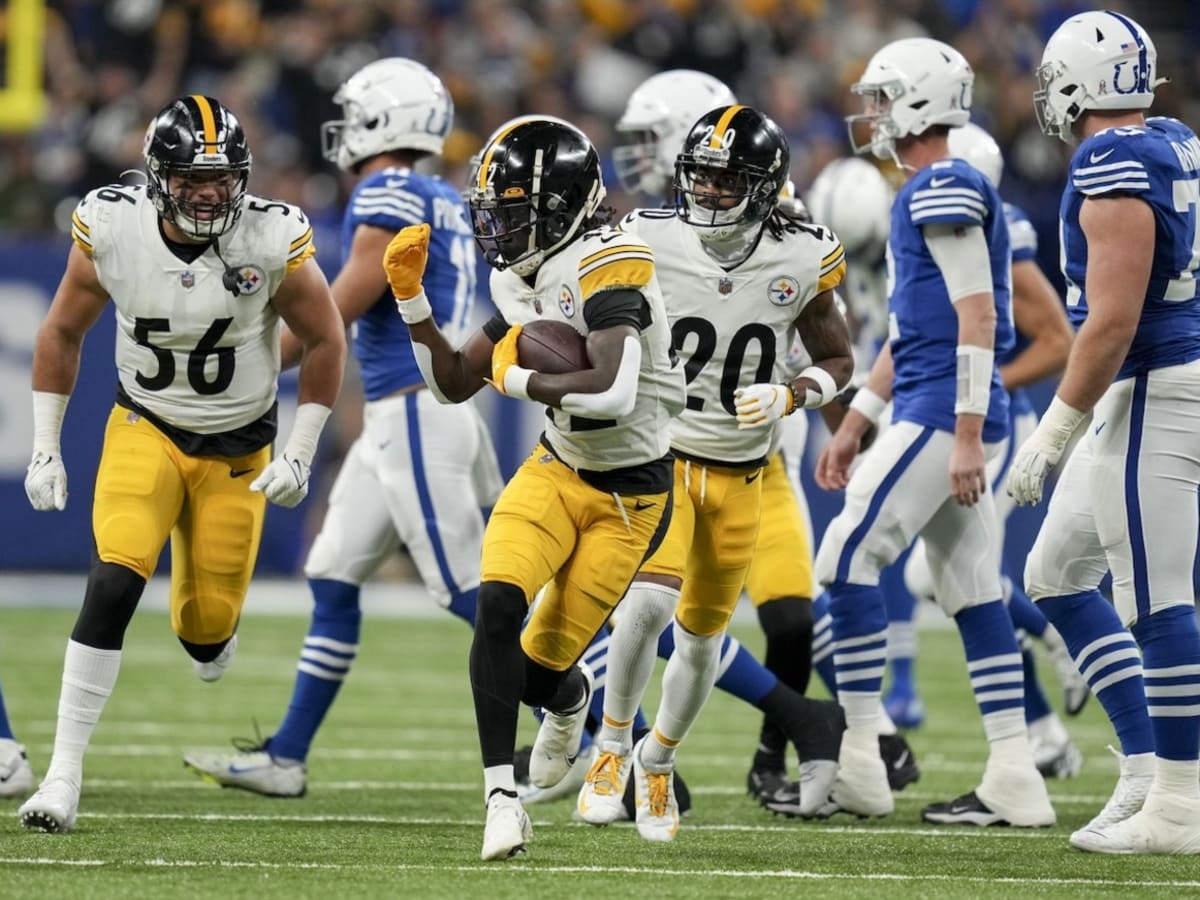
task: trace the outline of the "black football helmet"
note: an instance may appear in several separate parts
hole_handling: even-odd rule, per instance
[[[725,240],[761,226],[775,208],[788,182],[790,155],[786,136],[774,121],[754,108],[741,105],[717,107],[703,115],[692,127],[676,160],[675,175],[676,206],[680,217],[700,230],[698,235],[705,240]]]
[[[481,152],[466,196],[472,212],[476,240],[489,265],[500,270],[510,268],[522,277],[532,275],[546,259],[573,241],[585,221],[595,214],[605,194],[597,151],[583,133],[565,121],[546,117],[521,117],[498,129]]]
[[[240,217],[252,160],[243,128],[235,115],[214,98],[191,94],[175,100],[154,117],[145,133],[143,153],[148,179],[148,194],[160,214],[193,239],[204,240],[220,235],[231,229]],[[227,199],[218,203],[194,202],[171,191],[169,176],[217,176],[228,173],[232,179]]]

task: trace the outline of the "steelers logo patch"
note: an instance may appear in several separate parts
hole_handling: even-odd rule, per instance
[[[236,270],[237,284],[242,295],[251,295],[260,290],[266,283],[265,272],[255,265],[243,265]]]
[[[767,291],[769,301],[776,305],[786,306],[796,301],[800,295],[799,283],[794,277],[784,275],[774,278],[770,283]]]
[[[574,315],[576,306],[574,297],[570,290],[567,286],[563,286],[561,290],[560,299],[560,309],[565,317],[570,318]]]

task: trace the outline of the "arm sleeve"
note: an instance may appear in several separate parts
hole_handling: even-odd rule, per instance
[[[611,289],[594,294],[583,307],[583,316],[590,332],[621,325],[629,325],[640,331],[649,325],[649,309],[644,297],[640,291],[629,289]]]
[[[991,293],[993,289],[990,261],[987,244],[980,226],[965,227],[949,223],[927,225],[922,229],[925,242],[943,277],[951,302],[979,293]]]
[[[501,314],[497,313],[484,324],[481,329],[486,336],[494,343],[498,343],[509,329],[510,325]]]

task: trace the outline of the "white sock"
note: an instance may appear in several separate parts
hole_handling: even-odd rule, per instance
[[[659,637],[673,616],[679,597],[679,590],[648,582],[634,582],[617,609],[610,641],[605,684],[604,721],[596,741],[614,741],[626,749],[632,746],[631,734],[632,723],[654,669]]]
[[[993,745],[1002,740],[1019,736],[1027,744],[1027,731],[1023,708],[1018,706],[989,713],[982,715],[985,735],[989,743]]]
[[[499,789],[515,795],[516,791],[514,768],[512,764],[504,764],[485,768],[484,773],[485,782],[484,793],[485,804],[493,791]]]
[[[693,635],[675,621],[674,626],[675,651],[668,661],[664,672],[661,702],[654,725],[654,736],[666,740],[667,755],[655,757],[650,753],[643,753],[643,763],[673,764],[675,749],[686,736],[712,691],[720,658],[720,650],[724,635],[724,631],[708,636]],[[648,743],[659,744],[660,740]]]
[[[69,639],[65,655],[54,748],[46,779],[65,778],[78,785],[82,784],[83,758],[104,706],[114,687],[119,673],[122,651],[96,649]]]
[[[1196,760],[1169,760],[1159,757],[1156,765],[1154,786],[1156,790],[1185,799],[1200,799],[1200,763]]]

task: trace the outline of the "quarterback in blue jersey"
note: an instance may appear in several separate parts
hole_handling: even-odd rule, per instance
[[[1043,781],[1033,762],[1022,712],[1023,674],[1014,633],[1001,597],[994,502],[986,472],[988,460],[1002,454],[1008,437],[1008,402],[994,359],[1011,348],[1010,243],[1000,197],[985,175],[948,152],[948,130],[967,124],[974,76],[962,54],[937,40],[915,38],[896,41],[876,52],[853,91],[865,99],[865,114],[848,119],[855,150],[893,158],[910,176],[893,203],[889,241],[889,340],[817,465],[817,482],[827,489],[847,488],[845,508],[828,527],[816,558],[816,575],[829,593],[839,700],[848,720],[828,809],[866,816],[889,814],[895,807],[877,751],[881,680],[886,658],[886,610],[878,585],[880,571],[919,536],[924,538],[937,600],[959,627],[989,746],[989,757],[979,787],[959,798],[925,808],[922,816],[929,822],[1042,826],[1056,821]],[[850,469],[865,433],[891,397],[894,420],[851,476]]]
[[[350,449],[333,487],[327,514],[304,567],[314,599],[313,618],[302,649],[292,698],[284,721],[266,742],[234,754],[189,753],[184,763],[212,781],[273,796],[303,796],[307,786],[305,761],[314,737],[356,656],[361,630],[360,587],[403,543],[432,598],[452,613],[473,624],[483,530],[481,507],[490,506],[502,486],[496,455],[481,418],[472,405],[446,406],[431,397],[416,363],[410,332],[398,315],[380,262],[391,236],[408,225],[430,223],[429,262],[423,282],[436,321],[448,334],[463,335],[475,293],[476,248],[462,195],[442,178],[413,170],[422,157],[440,154],[453,120],[453,102],[441,81],[425,67],[408,59],[388,58],[366,65],[343,84],[333,98],[343,108],[343,120],[324,125],[326,158],[359,177],[345,213],[342,232],[343,266],[331,289],[344,321],[353,324],[353,350],[360,367],[366,401],[362,433]],[[285,365],[298,360],[299,344],[285,333],[283,351]]]
[[[1200,637],[1194,608],[1192,570],[1197,540],[1197,487],[1200,481],[1200,303],[1197,213],[1200,202],[1200,141],[1192,130],[1173,118],[1146,118],[1156,87],[1156,50],[1145,29],[1124,15],[1097,10],[1070,18],[1050,37],[1043,55],[1035,104],[1043,130],[1068,142],[1077,142],[1060,208],[1063,268],[1068,287],[1068,311],[1079,328],[1061,385],[1037,429],[1016,454],[1007,485],[1018,504],[1038,503],[1048,471],[1067,456],[1037,541],[1026,562],[1026,588],[1061,634],[1113,724],[1121,745],[1120,776],[1111,799],[1093,820],[1070,836],[1074,847],[1097,853],[1200,854]],[[1112,573],[1113,606],[1096,590],[1106,570]],[[1065,450],[1077,431],[1082,435],[1068,457]]]

